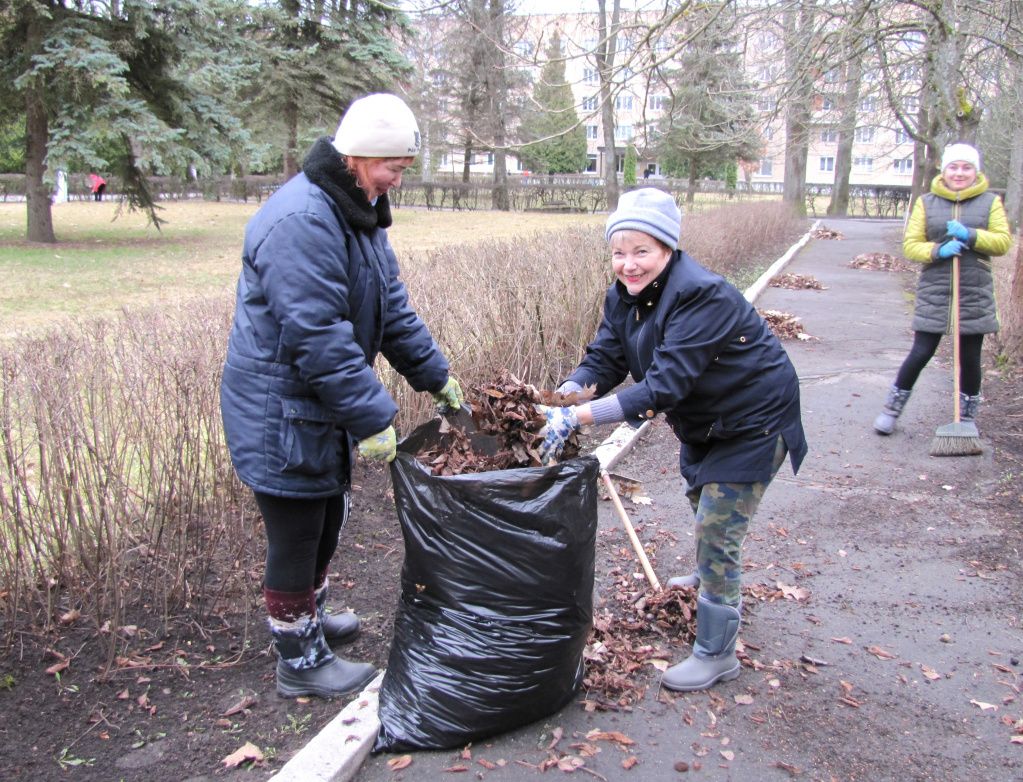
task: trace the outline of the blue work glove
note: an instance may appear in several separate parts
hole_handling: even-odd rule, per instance
[[[396,456],[396,433],[393,426],[388,426],[385,430],[359,441],[358,446],[359,453],[362,457],[378,461],[391,462]]]
[[[560,456],[568,437],[579,428],[578,417],[573,407],[551,407],[543,405],[537,405],[538,411],[545,416],[546,423],[539,433],[544,438],[539,450],[542,464],[546,465],[556,462]]]
[[[949,220],[947,223],[947,231],[948,235],[963,242],[968,242],[970,235],[970,230],[957,220]]]
[[[438,412],[442,414],[452,410],[458,410],[464,402],[464,394],[459,384],[455,378],[449,376],[447,381],[442,389],[432,395],[437,407]]]
[[[966,246],[965,244],[957,239],[951,239],[940,245],[937,253],[939,258],[948,259],[954,256],[961,255]]]

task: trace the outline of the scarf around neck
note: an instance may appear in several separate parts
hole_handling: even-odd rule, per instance
[[[348,223],[356,230],[366,231],[376,227],[387,228],[393,223],[386,193],[382,195],[372,204],[358,185],[355,176],[347,167],[342,156],[333,146],[331,137],[323,136],[314,143],[303,163],[303,171],[311,182],[324,190],[337,205]]]

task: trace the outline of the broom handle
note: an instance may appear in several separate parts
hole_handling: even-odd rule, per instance
[[[953,420],[956,424],[960,423],[960,345],[959,322],[959,283],[960,255],[954,255],[952,261],[952,294],[951,309],[953,344],[953,393],[954,415]]]

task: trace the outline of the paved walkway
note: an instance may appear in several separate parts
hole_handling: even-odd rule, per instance
[[[278,779],[355,779],[359,782],[448,779],[459,764],[481,779],[518,780],[535,778],[557,728],[563,733],[556,752],[576,756],[586,765],[574,773],[607,780],[759,780],[1023,780],[1023,746],[1010,743],[1012,718],[1020,719],[1018,658],[1023,650],[1020,589],[1000,562],[999,531],[986,519],[984,499],[998,479],[991,457],[934,458],[927,455],[935,428],[951,419],[951,383],[947,361],[936,360],[923,374],[895,436],[881,439],[869,427],[889,383],[911,343],[909,275],[851,269],[848,263],[859,253],[884,251],[899,256],[901,222],[828,219],[824,224],[844,234],[844,240],[810,240],[785,270],[815,277],[827,287],[822,291],[767,288],[756,304],[798,315],[813,340],[785,342],[802,382],[803,413],[811,450],[798,477],[784,468],[766,496],[747,544],[745,584],[799,586],[809,597],[753,604],[740,635],[758,668],[708,692],[667,698],[657,687],[656,672],[639,673],[653,684],[632,712],[590,713],[574,704],[544,721],[474,745],[465,760],[455,751],[415,753],[408,769],[393,771],[387,755],[338,761],[360,743],[350,738],[368,706],[362,698],[319,737],[324,770],[313,777],[295,765]],[[677,549],[659,548],[654,564],[661,580],[692,568],[691,513],[678,487],[676,443],[664,425],[655,425],[619,468],[643,481],[652,504],[629,506],[629,513],[645,541],[664,529],[679,536]],[[602,740],[595,756],[580,755],[580,743],[594,729],[620,732],[636,743],[626,748]],[[612,505],[601,504],[601,530],[621,530]]]

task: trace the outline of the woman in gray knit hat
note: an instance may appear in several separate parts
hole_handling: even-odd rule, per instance
[[[668,586],[699,586],[696,640],[691,657],[664,672],[662,686],[679,691],[700,690],[740,675],[735,649],[740,623],[741,548],[752,517],[766,489],[788,454],[795,472],[807,452],[800,412],[798,377],[784,349],[751,304],[733,286],[678,249],[682,216],[672,196],[651,187],[623,194],[606,227],[616,281],[607,292],[602,322],[582,361],[559,388],[564,394],[594,385],[598,399],[573,407],[542,407],[547,419],[542,450],[546,462],[557,459],[567,437],[580,425],[627,421],[636,426],[662,412],[680,441],[680,471],[696,517],[697,573],[669,580]],[[635,383],[612,394],[630,374]]]
[[[306,157],[302,172],[277,190],[246,226],[235,314],[221,386],[222,417],[232,461],[240,479],[253,490],[268,539],[262,591],[277,655],[277,692],[284,697],[342,695],[359,689],[376,674],[372,665],[337,658],[327,644],[351,641],[359,632],[359,619],[351,612],[332,614],[325,611],[328,567],[348,515],[352,456],[386,462],[396,457],[394,420],[398,407],[372,367],[380,354],[418,391],[431,393],[439,406],[459,408],[463,393],[427,327],[413,311],[385,230],[392,223],[387,191],[398,186],[420,147],[420,132],[410,108],[396,95],[376,94],[356,100],[345,113],[335,136],[319,138]]]

